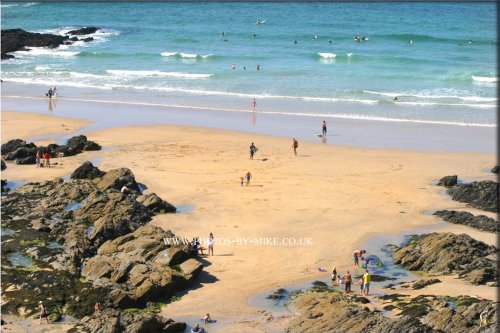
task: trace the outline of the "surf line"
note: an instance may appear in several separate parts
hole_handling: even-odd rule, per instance
[[[57,97],[58,100],[62,100],[80,102],[98,103],[107,104],[115,104],[134,105],[147,106],[164,107],[189,109],[230,112],[247,113],[254,113],[275,115],[300,116],[333,118],[368,121],[399,122],[429,124],[459,126],[484,127],[489,127],[496,128],[497,124],[468,123],[425,120],[376,117],[365,116],[352,114],[353,115],[341,114],[313,114],[297,112],[297,113],[290,112],[274,111],[257,111],[242,109],[230,109],[205,106],[182,105],[127,101],[105,100],[84,99],[74,98],[65,98]],[[2,96],[2,98],[11,98],[41,100],[45,100],[47,99],[44,97],[22,96],[12,95],[7,96]]]

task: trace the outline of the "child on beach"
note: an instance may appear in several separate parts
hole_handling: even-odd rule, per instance
[[[332,270],[331,278],[332,282],[335,282],[337,277],[337,275],[336,266],[334,266]]]
[[[212,231],[209,235],[208,242],[207,240],[208,248],[208,255],[210,255],[210,253],[213,257],[214,253],[213,255],[214,238]]]
[[[360,295],[363,295],[363,289],[364,285],[363,282],[363,278],[361,278],[358,280],[358,284],[360,287]]]
[[[38,305],[39,311],[39,319],[40,319],[39,323],[42,324],[42,320],[44,317],[47,323],[47,324],[51,324],[50,323],[48,319],[48,314],[46,309],[42,301],[39,301],[39,307]]]
[[[36,167],[39,168],[40,166],[40,151],[38,150],[36,154]]]
[[[340,287],[344,282],[344,281],[343,277],[339,275],[337,279],[337,283]]]
[[[244,177],[241,177],[241,186],[243,186],[244,181]]]
[[[246,177],[246,186],[249,186],[250,180],[252,177],[251,173],[249,172],[247,172]]]

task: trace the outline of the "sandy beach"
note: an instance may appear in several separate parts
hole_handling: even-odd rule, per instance
[[[207,313],[220,321],[224,332],[261,332],[279,329],[280,321],[269,323],[265,311],[249,305],[249,298],[256,294],[299,282],[326,277],[328,273],[318,271],[319,267],[329,270],[335,265],[340,273],[352,268],[351,253],[377,234],[402,234],[421,227],[438,223],[436,218],[427,213],[435,210],[456,208],[473,211],[450,199],[435,183],[441,177],[457,173],[460,179],[495,179],[487,171],[495,164],[496,158],[492,153],[429,152],[395,149],[361,148],[299,141],[298,155],[294,157],[291,139],[216,129],[161,125],[116,128],[85,133],[88,138],[110,149],[54,160],[61,163],[51,170],[10,164],[1,177],[10,180],[36,181],[67,175],[83,161],[98,158],[98,167],[103,170],[127,166],[133,171],[138,182],[148,184],[148,189],[179,208],[180,214],[156,216],[152,223],[189,239],[196,236],[206,239],[211,231],[217,239],[213,256],[202,257],[206,263],[198,286],[164,308],[161,314],[179,320],[193,321]],[[88,124],[84,121],[44,115],[2,111],[2,143],[11,138],[26,138],[43,134],[67,134],[60,124],[64,122],[72,132]],[[447,278],[442,283],[432,286],[432,293],[452,295],[476,295],[492,300],[496,299],[498,288],[471,285],[459,279]],[[496,235],[475,231],[469,228],[450,224],[445,227],[446,231],[466,233],[489,244],[496,244]],[[253,175],[249,185],[240,186],[240,180],[248,171]],[[249,146],[253,141],[259,150],[252,161],[249,157]]]

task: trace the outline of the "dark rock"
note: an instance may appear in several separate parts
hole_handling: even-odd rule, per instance
[[[79,332],[106,333],[161,333],[184,332],[186,328],[186,323],[175,322],[171,319],[167,319],[153,313],[145,312],[134,312],[120,311],[113,309],[106,309],[84,318],[74,328],[69,331],[74,333]]]
[[[82,40],[82,41],[87,42],[93,41],[95,39],[92,37],[88,37],[83,39]]]
[[[2,158],[1,163],[1,169],[2,171],[6,169],[7,167],[5,162]]]
[[[15,162],[16,164],[21,165],[36,164],[36,157],[35,155],[31,155],[23,158],[17,158]]]
[[[68,39],[71,41],[79,41],[78,37],[74,36],[76,37],[72,37]]]
[[[286,289],[280,288],[271,293],[271,294],[265,297],[268,299],[278,300],[281,299],[286,298],[287,293]]]
[[[441,280],[437,279],[427,279],[425,280],[419,280],[413,283],[412,288],[415,290],[423,289],[425,287],[432,284],[441,283]]]
[[[442,274],[447,275],[456,273],[461,277],[472,283],[482,283],[496,281],[498,276],[498,269],[496,264],[496,260],[498,250],[493,246],[488,245],[465,234],[456,235],[452,233],[432,233],[413,237],[409,244],[397,250],[393,254],[393,259],[396,264],[401,265],[412,271],[423,271],[438,274]]]
[[[433,215],[436,215],[440,217],[445,221],[450,223],[466,225],[482,231],[492,232],[497,233],[499,230],[499,226],[498,222],[492,218],[483,215],[475,216],[469,212],[459,211],[455,211],[441,210],[433,213]]]
[[[474,182],[466,184],[459,184],[448,190],[448,194],[452,195],[452,199],[461,202],[468,203],[470,206],[492,212],[498,212],[498,208],[499,198],[498,194],[499,190],[499,183],[492,181],[481,181],[479,182]]]
[[[143,195],[138,196],[136,200],[141,203],[145,206],[155,214],[170,213],[176,213],[176,207],[160,198],[154,193],[151,194]]]
[[[120,191],[124,185],[128,190],[139,194],[140,190],[136,182],[135,177],[131,170],[127,168],[121,168],[112,170],[106,173],[97,184],[97,187],[102,190],[108,190],[112,189]]]
[[[68,40],[68,36],[63,36],[48,34],[33,33],[20,29],[6,29],[1,31],[1,47],[2,59],[5,59],[13,57],[12,55],[7,55],[7,53],[13,52],[26,49],[26,47],[41,47],[56,48]]]
[[[79,167],[73,171],[70,178],[73,179],[93,179],[102,177],[105,173],[101,171],[90,162],[86,161]]]
[[[86,141],[84,147],[83,146],[83,151],[97,151],[102,149],[102,147],[98,144],[92,141]]]
[[[66,35],[86,35],[95,33],[100,28],[92,27],[83,27],[83,28],[72,30],[66,32]]]
[[[498,165],[494,167],[491,169],[491,172],[495,174],[499,174],[499,167]]]
[[[7,180],[2,179],[1,182],[1,193],[6,193],[10,190],[7,185]]]
[[[1,145],[1,154],[4,155],[8,154],[22,147],[25,147],[26,145],[26,141],[19,139],[13,139],[4,144]]]
[[[451,187],[456,185],[457,183],[457,175],[454,175],[450,176],[446,176],[440,179],[438,183],[436,184],[439,186]]]

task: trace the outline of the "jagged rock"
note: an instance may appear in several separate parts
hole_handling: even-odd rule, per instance
[[[176,213],[176,207],[158,197],[155,193],[150,193],[152,194],[142,195],[138,196],[136,200],[141,203],[149,209],[155,214],[170,213]]]
[[[462,278],[473,283],[483,283],[497,280],[498,275],[498,271],[496,263],[498,250],[493,246],[488,245],[465,234],[456,235],[452,233],[432,233],[413,237],[409,244],[397,250],[393,254],[393,259],[396,264],[401,265],[412,271],[423,271],[438,274],[442,274],[446,275],[456,273]],[[479,274],[483,279],[478,278]],[[480,274],[484,268],[486,270]]]
[[[280,288],[271,293],[271,294],[265,297],[268,299],[270,299],[277,300],[285,298],[287,293],[286,289]]]
[[[189,249],[176,246],[172,246],[163,251],[159,252],[154,261],[160,264],[171,266],[177,265],[189,259],[189,255],[186,251]]]
[[[2,171],[6,169],[7,167],[5,162],[2,158],[1,163],[1,169]]]
[[[121,289],[117,284],[128,285],[125,291],[131,299],[140,304],[145,304],[146,301],[168,297],[173,291],[181,289],[185,285],[201,271],[202,265],[194,259],[190,259],[180,265],[181,273],[166,265],[154,260],[165,248],[164,238],[173,238],[172,234],[152,225],[146,225],[129,234],[106,242],[98,249],[98,254],[87,261],[82,271],[82,276],[91,281],[95,285],[104,286],[115,289]],[[186,258],[188,255],[188,248],[184,246],[179,246],[185,253]]]
[[[125,186],[129,189],[127,190],[140,194],[140,190],[136,182],[135,177],[131,170],[127,168],[123,168],[119,169],[114,169],[107,172],[97,184],[97,187],[102,190],[106,190],[113,189],[121,192],[122,187]]]
[[[66,32],[66,35],[86,35],[95,33],[100,28],[92,27],[83,27],[83,28],[72,30]]]
[[[42,47],[55,48],[61,45],[68,40],[68,36],[61,36],[57,35],[28,32],[21,29],[6,29],[1,31],[1,58],[4,59],[13,58],[13,56],[8,54],[8,53],[26,49],[26,47]]]
[[[35,155],[31,155],[23,158],[20,158],[16,159],[15,163],[19,165],[23,165],[34,164],[36,163],[36,157]]]
[[[420,280],[416,281],[412,284],[412,288],[415,290],[417,290],[425,288],[426,286],[434,284],[439,283],[442,281],[438,279],[426,279],[424,280]]]
[[[189,246],[179,241],[177,246],[163,243],[163,237],[172,238],[172,233],[146,224],[151,220],[152,212],[136,200],[136,195],[125,195],[113,189],[101,191],[96,184],[102,179],[71,179],[64,182],[61,178],[51,181],[24,184],[2,198],[1,213],[3,230],[1,253],[2,275],[2,313],[29,316],[35,314],[39,299],[48,300],[47,309],[62,309],[62,313],[80,318],[93,312],[94,304],[98,301],[106,307],[114,306],[120,308],[141,307],[154,298],[163,299],[185,288],[196,273],[196,269],[182,271],[177,265],[189,257]],[[28,268],[22,269],[8,259],[14,254],[27,261]],[[170,266],[158,260],[159,254],[165,250],[169,251]],[[82,269],[99,278],[85,280],[82,276]]]
[[[53,149],[56,154],[62,153],[66,156],[72,156],[80,153],[84,151],[96,150],[100,150],[102,147],[96,143],[91,141],[88,141],[86,136],[82,135],[78,135],[80,136],[75,136],[69,139],[66,144]]]
[[[440,179],[438,183],[436,184],[439,186],[451,187],[456,185],[457,183],[457,179],[458,179],[457,175],[454,175],[450,176],[446,176]]]
[[[93,179],[102,177],[105,173],[101,171],[96,167],[89,161],[86,161],[79,167],[73,171],[70,178],[73,179]]]
[[[9,189],[7,185],[7,180],[2,179],[1,182],[1,193],[5,193],[9,191]]]
[[[492,212],[498,212],[498,208],[499,198],[498,194],[499,190],[499,183],[492,181],[482,181],[478,182],[474,182],[465,184],[459,184],[452,188],[448,189],[448,193],[452,195],[452,199],[461,202],[468,203],[470,206]]]
[[[114,333],[162,333],[183,332],[186,328],[186,324],[181,322],[175,322],[171,319],[164,318],[156,314],[147,312],[123,312],[113,309],[106,309],[84,318],[69,332]]]
[[[28,157],[32,156],[34,157],[38,149],[37,148],[34,144],[30,143],[5,153],[4,156],[5,160],[14,160]]]
[[[84,42],[89,42],[94,40],[94,38],[92,37],[86,37],[88,38],[80,39]]]
[[[491,172],[495,174],[499,174],[499,167],[498,165],[494,167],[491,169]]]
[[[441,210],[433,213],[433,215],[436,215],[442,218],[444,221],[452,223],[457,224],[467,225],[479,230],[484,231],[497,233],[499,230],[499,226],[498,221],[492,218],[483,215],[475,216],[469,212],[459,211],[455,211]]]

